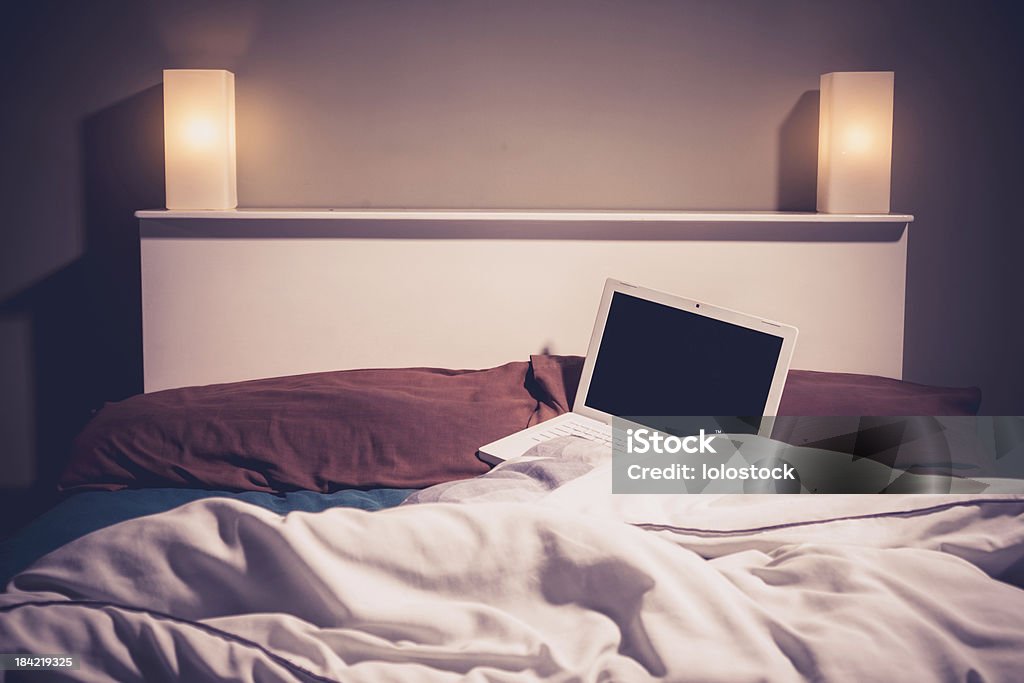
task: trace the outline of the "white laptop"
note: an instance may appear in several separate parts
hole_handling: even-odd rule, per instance
[[[745,431],[770,437],[771,421],[759,418],[776,414],[799,331],[793,326],[610,279],[605,285],[572,411],[485,445],[477,453],[482,460],[494,464],[520,456],[537,443],[561,436],[572,436],[612,443],[612,417],[665,416],[722,416],[743,417],[751,428]]]

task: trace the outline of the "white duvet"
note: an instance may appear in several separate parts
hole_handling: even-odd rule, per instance
[[[567,439],[531,461],[513,462],[474,482],[443,486],[419,495],[416,503],[372,513],[349,509],[280,515],[229,499],[204,499],[167,512],[117,524],[67,544],[17,576],[0,597],[0,652],[66,653],[80,656],[82,668],[62,674],[73,680],[408,681],[638,681],[657,679],[680,681],[1024,681],[1024,496],[611,496],[607,470],[591,447]]]

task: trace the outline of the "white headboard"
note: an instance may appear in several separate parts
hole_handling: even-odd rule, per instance
[[[140,212],[145,391],[333,369],[416,366],[479,368],[527,358],[534,353],[584,354],[605,277],[612,277],[796,325],[801,331],[792,367],[902,377],[907,234],[912,217],[763,213],[387,211],[240,211],[224,212]]]

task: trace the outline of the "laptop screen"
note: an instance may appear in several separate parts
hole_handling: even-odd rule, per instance
[[[614,292],[584,405],[614,416],[698,416],[761,417],[764,412],[784,338],[620,293]]]

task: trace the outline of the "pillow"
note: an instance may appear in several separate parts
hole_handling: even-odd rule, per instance
[[[161,391],[105,405],[76,439],[70,461],[58,485],[63,491],[169,486],[265,491],[311,490],[324,492],[351,487],[417,488],[480,474],[489,467],[475,457],[478,446],[524,428],[529,422],[558,414],[545,406],[543,417],[537,417],[538,401],[526,387],[529,363],[515,362],[491,369],[474,371],[419,368],[339,371]]]
[[[908,416],[916,415],[939,416],[976,415],[982,399],[978,388],[953,388],[929,386],[875,376],[798,370],[790,370],[777,414],[787,416]],[[531,362],[534,376],[541,393],[539,400],[563,412],[570,411],[579,385],[584,358],[577,356],[531,356]]]
[[[981,401],[981,391],[976,388],[954,388],[930,386],[875,376],[798,370],[790,370],[778,412],[782,416],[941,416],[977,415]]]
[[[977,388],[935,387],[869,375],[790,370],[772,432],[772,438],[794,445],[819,448],[872,459],[892,467],[919,472],[980,475],[990,473],[994,465],[993,454],[979,441],[974,420],[964,416],[976,416],[982,396]],[[541,403],[561,412],[570,411],[577,391],[584,359],[576,356],[533,356],[532,367]]]

